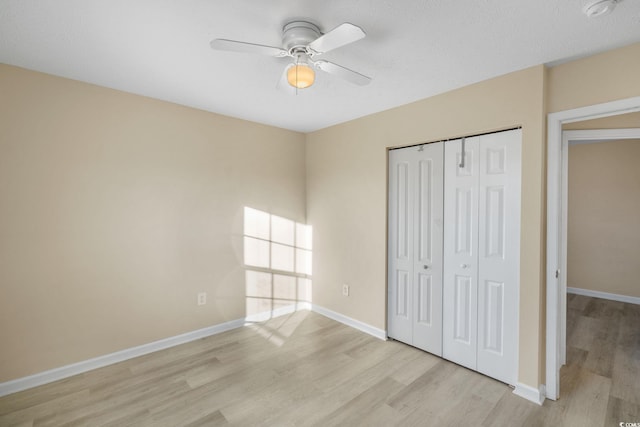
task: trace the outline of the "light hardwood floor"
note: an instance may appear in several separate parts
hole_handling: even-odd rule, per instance
[[[514,395],[506,385],[398,342],[384,342],[314,313],[303,311],[148,355],[5,397],[0,399],[0,426],[172,426],[258,425],[281,426],[306,425],[335,426],[618,426],[620,422],[640,422],[640,306],[569,295],[568,308],[568,364],[561,370],[561,399],[538,406]]]

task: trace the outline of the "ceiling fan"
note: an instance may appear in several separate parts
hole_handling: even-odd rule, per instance
[[[286,24],[283,29],[282,47],[276,47],[225,39],[213,39],[210,44],[213,49],[218,50],[260,54],[279,58],[290,57],[294,59],[285,69],[278,86],[283,87],[289,86],[296,89],[302,89],[310,87],[315,81],[315,69],[331,74],[358,85],[367,85],[372,79],[355,71],[334,63],[324,60],[314,60],[317,56],[364,38],[366,34],[361,28],[350,23],[344,23],[323,35],[315,24],[304,21],[293,21]]]

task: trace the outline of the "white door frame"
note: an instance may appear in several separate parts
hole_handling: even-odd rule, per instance
[[[563,145],[562,124],[640,111],[640,96],[616,101],[548,114],[547,155],[547,256],[546,283],[547,287],[546,308],[546,397],[555,400],[559,397],[559,370],[565,358],[565,342],[566,311],[562,306],[566,297],[566,190],[563,183],[566,179],[568,139]],[[580,134],[574,134],[573,139],[580,139]],[[592,135],[590,139],[598,139]]]

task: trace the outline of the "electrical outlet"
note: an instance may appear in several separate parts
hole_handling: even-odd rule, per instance
[[[206,292],[202,292],[197,294],[197,305],[205,305],[207,301],[207,296]]]
[[[350,292],[349,285],[347,284],[343,284],[342,287],[342,292],[343,296],[349,296],[349,290]]]

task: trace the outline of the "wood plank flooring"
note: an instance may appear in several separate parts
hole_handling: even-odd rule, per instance
[[[555,402],[547,401],[541,407],[514,395],[509,386],[398,342],[383,342],[317,314],[305,311],[245,327],[0,398],[0,426],[211,426],[226,425],[249,426],[463,426],[619,426],[619,422],[640,423],[640,306],[573,295],[568,296],[568,362],[561,372],[561,399]]]

